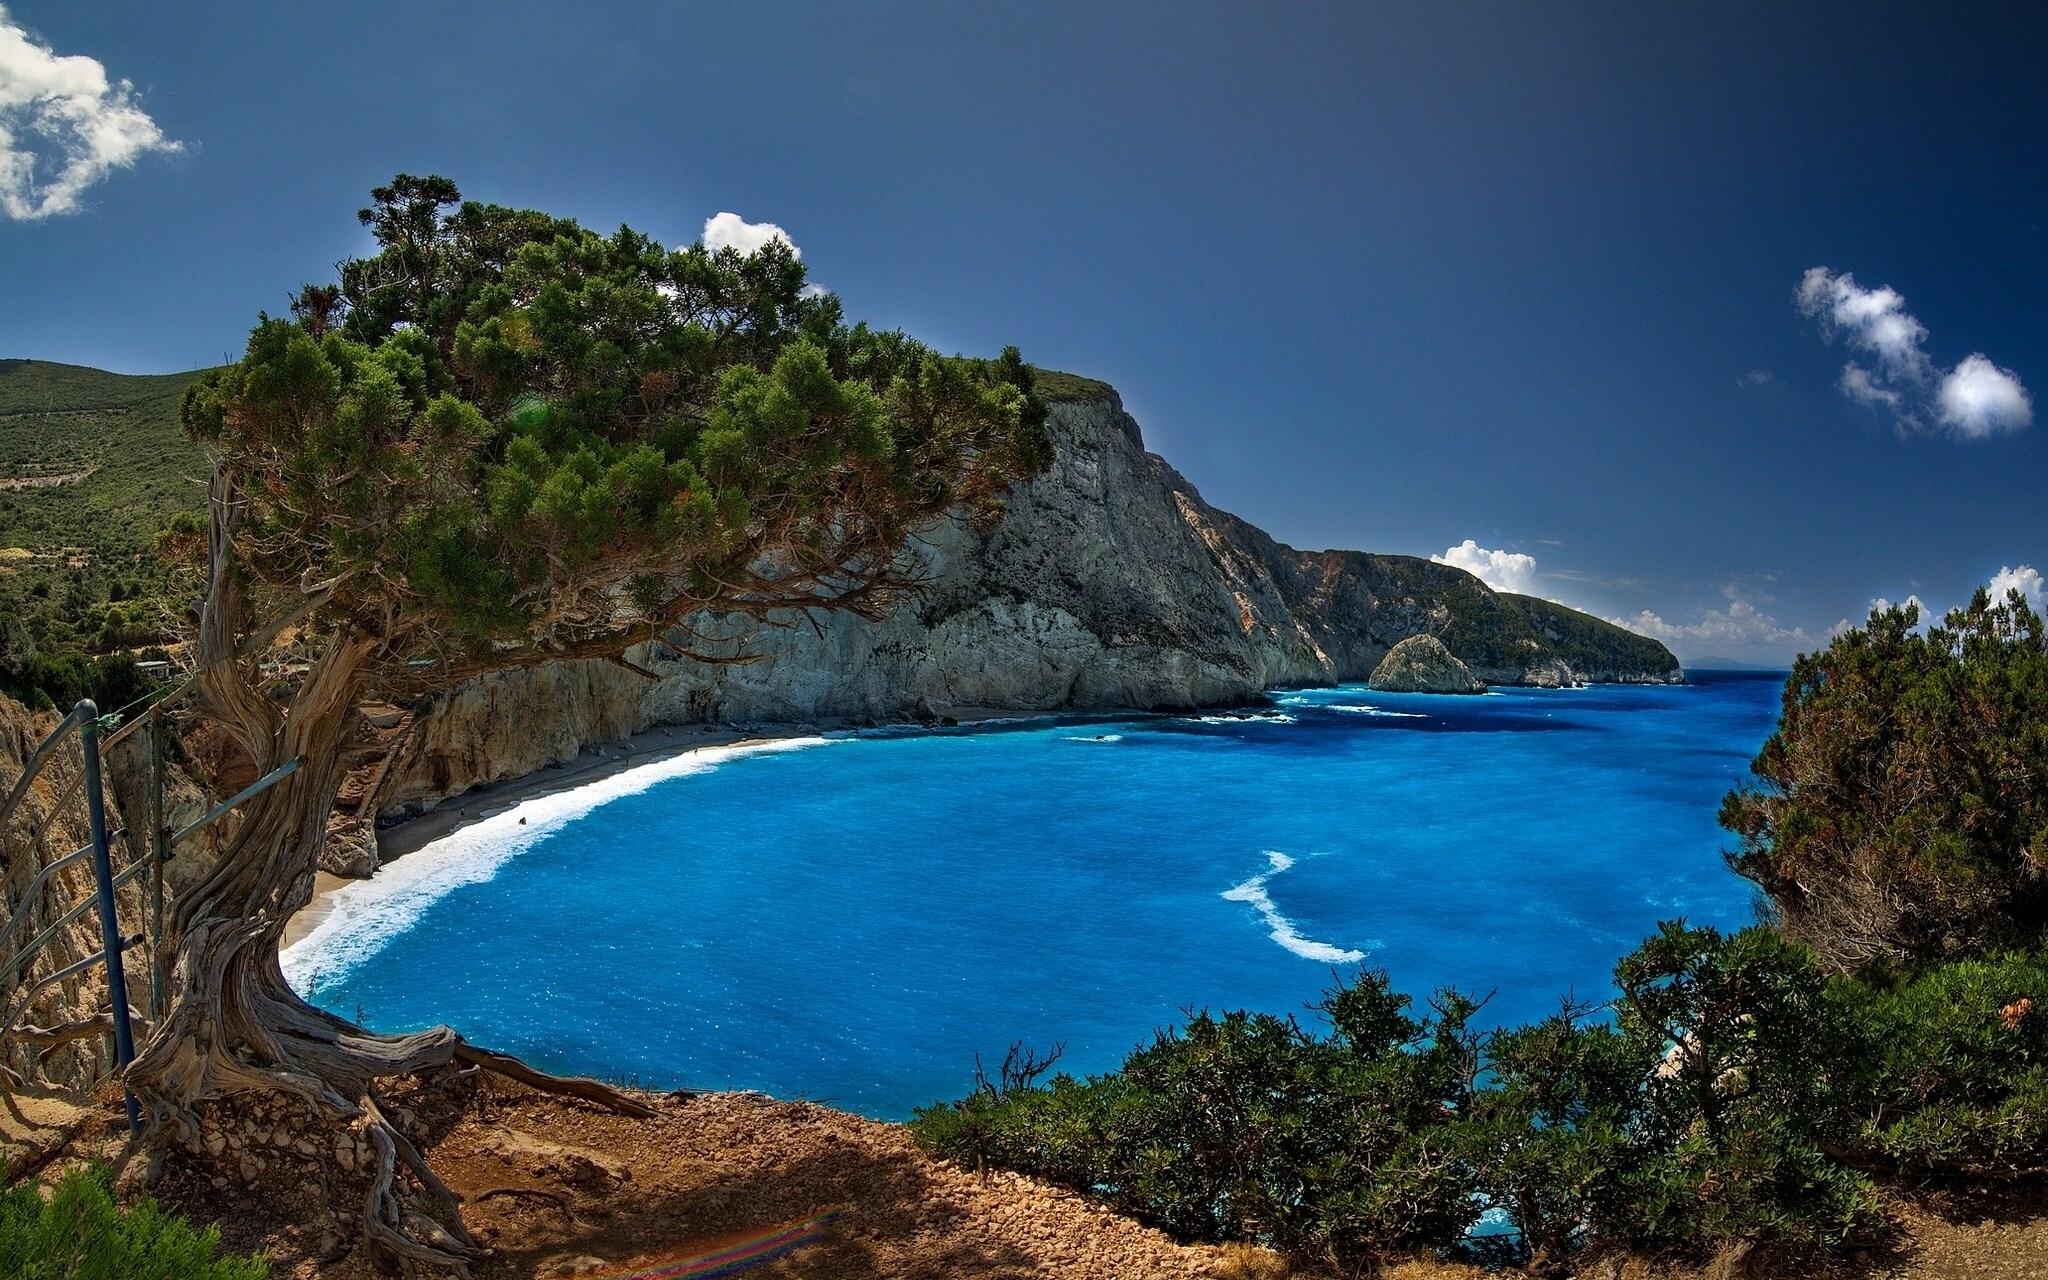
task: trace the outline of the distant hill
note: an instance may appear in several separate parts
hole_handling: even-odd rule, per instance
[[[178,428],[178,408],[184,389],[198,374],[124,375],[43,360],[0,359],[0,614],[20,618],[38,648],[46,652],[94,651],[148,643],[165,633],[169,578],[153,552],[154,537],[175,512],[203,507],[208,459]]]
[[[1759,664],[1723,657],[1709,656],[1694,660],[1690,665],[1694,670],[1703,670],[1766,674],[1781,674],[1789,672],[1789,664]]]

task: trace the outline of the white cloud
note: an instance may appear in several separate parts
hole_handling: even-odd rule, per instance
[[[1459,568],[1471,573],[1496,590],[1525,594],[1534,594],[1537,562],[1534,557],[1526,554],[1485,548],[1470,538],[1461,543],[1429,558],[1434,562]]]
[[[801,252],[782,227],[771,222],[749,223],[736,213],[723,211],[707,219],[703,227],[702,240],[706,248],[714,252],[730,247],[737,249],[742,256],[750,256],[772,241],[780,241],[789,248],[792,256],[800,258]]]
[[[1813,638],[1800,626],[1787,627],[1746,600],[1733,599],[1724,611],[1704,611],[1696,622],[1670,622],[1651,610],[1644,610],[1633,616],[1608,620],[1625,628],[1668,643],[1696,646],[1757,646],[1808,645]]]
[[[1844,336],[1849,343],[1876,356],[1886,379],[1923,381],[1932,365],[1920,347],[1928,332],[1905,308],[1903,296],[1888,286],[1869,291],[1858,286],[1851,272],[1836,274],[1823,266],[1807,270],[1795,294],[1802,313],[1820,320],[1825,334]]]
[[[134,86],[127,80],[110,80],[102,63],[82,55],[61,56],[35,40],[0,7],[0,211],[15,220],[34,220],[78,211],[85,191],[115,170],[129,167],[144,154],[181,150],[139,106]]]
[[[1978,438],[2023,428],[2031,422],[2031,399],[2015,374],[1999,367],[1981,353],[1969,355],[1942,380],[1937,399],[1940,419],[1963,437]]]
[[[1845,365],[1838,384],[1841,391],[1850,398],[1866,405],[1881,405],[1896,409],[1901,403],[1902,397],[1898,392],[1879,385],[1872,376],[1871,372],[1852,360]]]
[[[2023,564],[2017,567],[2003,567],[1990,580],[1987,586],[1994,603],[2003,602],[2011,590],[2018,590],[2035,610],[2040,611],[2048,601],[2048,592],[2044,592],[2044,578],[2042,573],[2032,566]]]
[[[1815,638],[1801,626],[1788,626],[1762,610],[1738,586],[1731,584],[1722,590],[1728,603],[1724,609],[1703,611],[1695,622],[1672,621],[1647,608],[1632,616],[1607,619],[1617,625],[1696,654],[1712,654],[1718,649],[1724,657],[1747,648],[1782,649],[1788,646],[1810,647]]]
[[[1908,594],[1896,607],[1912,606],[1917,609],[1923,627],[1934,619],[1939,616],[1936,611],[1916,594]],[[1885,597],[1877,597],[1872,599],[1869,607],[1871,612],[1888,611],[1895,607],[1893,602]]]
[[[1838,337],[1873,361],[1869,365],[1853,359],[1846,364],[1837,385],[1844,395],[1860,404],[1892,412],[1901,431],[1923,431],[1932,421],[1959,439],[1979,439],[2028,426],[2031,421],[2031,400],[2016,373],[1999,367],[1981,353],[1968,356],[1951,370],[1940,370],[1923,349],[1929,331],[1906,309],[1904,296],[1888,286],[1868,290],[1857,283],[1852,273],[1816,266],[1805,272],[1794,296],[1800,312],[1818,321],[1824,337],[1831,341]]]

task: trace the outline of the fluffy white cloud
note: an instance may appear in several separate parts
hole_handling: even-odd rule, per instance
[[[2003,567],[1986,585],[1994,602],[2003,601],[2011,590],[2018,590],[2038,612],[2048,605],[2048,591],[2044,591],[2044,578],[2042,573],[2032,566],[2023,564],[2017,567]]]
[[[1473,574],[1494,589],[1521,594],[1533,594],[1536,586],[1536,559],[1528,554],[1484,548],[1471,538],[1430,558],[1434,562],[1459,568]]]
[[[714,252],[730,247],[736,249],[744,256],[750,256],[772,241],[779,241],[789,248],[792,256],[800,258],[801,252],[781,226],[771,222],[750,223],[734,212],[721,211],[705,221],[702,240],[706,248]]]
[[[0,211],[15,220],[34,220],[77,211],[85,191],[116,169],[131,167],[143,154],[181,150],[139,106],[133,84],[126,80],[110,80],[102,63],[82,55],[61,56],[35,40],[0,7]]]
[[[1806,270],[1794,295],[1799,311],[1816,320],[1828,341],[1839,337],[1872,360],[1869,365],[1853,359],[1845,365],[1837,386],[1856,403],[1892,412],[1901,431],[1928,430],[1930,422],[1961,439],[1978,439],[2027,426],[2031,420],[2031,400],[2016,373],[1999,367],[1981,353],[1968,356],[1951,370],[1940,370],[1923,349],[1929,331],[1906,309],[1904,296],[1890,287],[1864,289],[1849,272],[1836,273],[1824,266]]]
[[[1943,379],[1936,397],[1940,419],[1958,434],[1972,439],[2024,428],[2031,420],[2031,399],[2015,374],[1999,367],[1981,353],[1969,355]]]
[[[1897,607],[1912,606],[1918,610],[1922,628],[1941,615],[1916,594],[1910,594],[1899,602]],[[1892,601],[1884,597],[1876,597],[1871,600],[1869,608],[1871,612],[1888,611],[1895,607]]]
[[[1672,622],[1646,609],[1631,617],[1609,619],[1617,625],[1670,644],[1696,649],[1717,647],[1738,648],[1753,646],[1811,645],[1812,637],[1800,626],[1787,627],[1730,589],[1728,606],[1723,610],[1703,612],[1696,622]]]

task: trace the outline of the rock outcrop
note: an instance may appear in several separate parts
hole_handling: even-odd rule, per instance
[[[1482,694],[1487,688],[1434,634],[1420,634],[1403,640],[1390,649],[1370,677],[1369,686],[1377,691],[1444,694]]]
[[[606,662],[582,662],[483,677],[426,708],[393,763],[377,801],[386,812],[428,807],[443,797],[569,759],[581,748],[660,724],[900,720],[927,710],[976,707],[1037,711],[1100,708],[1176,709],[1244,703],[1268,688],[1366,680],[1399,641],[1428,633],[1487,684],[1561,685],[1581,681],[1673,682],[1681,678],[1676,660],[1660,644],[1549,602],[1492,591],[1465,571],[1419,558],[1346,551],[1299,551],[1205,502],[1186,478],[1144,447],[1138,425],[1108,390],[1054,403],[1048,424],[1057,450],[1051,470],[1012,493],[1004,516],[987,531],[956,523],[933,529],[909,552],[918,559],[925,590],[879,621],[821,613],[743,635],[728,619],[700,618],[693,646],[753,656],[743,665],[705,664],[652,644],[632,654],[658,681]]]

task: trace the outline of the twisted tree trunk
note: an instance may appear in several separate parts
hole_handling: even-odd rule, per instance
[[[251,801],[212,871],[179,898],[171,923],[177,949],[168,1005],[126,1076],[145,1112],[145,1141],[206,1151],[207,1104],[239,1094],[284,1095],[296,1100],[310,1124],[359,1130],[374,1152],[360,1206],[337,1206],[346,1217],[358,1214],[370,1244],[407,1273],[467,1275],[466,1260],[481,1251],[460,1220],[457,1201],[382,1103],[379,1085],[396,1077],[448,1068],[479,1068],[631,1114],[652,1114],[645,1106],[594,1081],[551,1078],[513,1059],[470,1045],[445,1026],[405,1036],[381,1036],[310,1005],[289,988],[278,955],[287,922],[312,897],[318,856],[342,774],[343,748],[350,737],[377,641],[352,623],[337,626],[282,708],[264,689],[261,655],[239,652],[247,632],[244,600],[231,562],[236,504],[230,480],[217,473],[213,490],[212,573],[197,646],[201,709],[234,736],[263,774],[295,758],[301,767]]]

